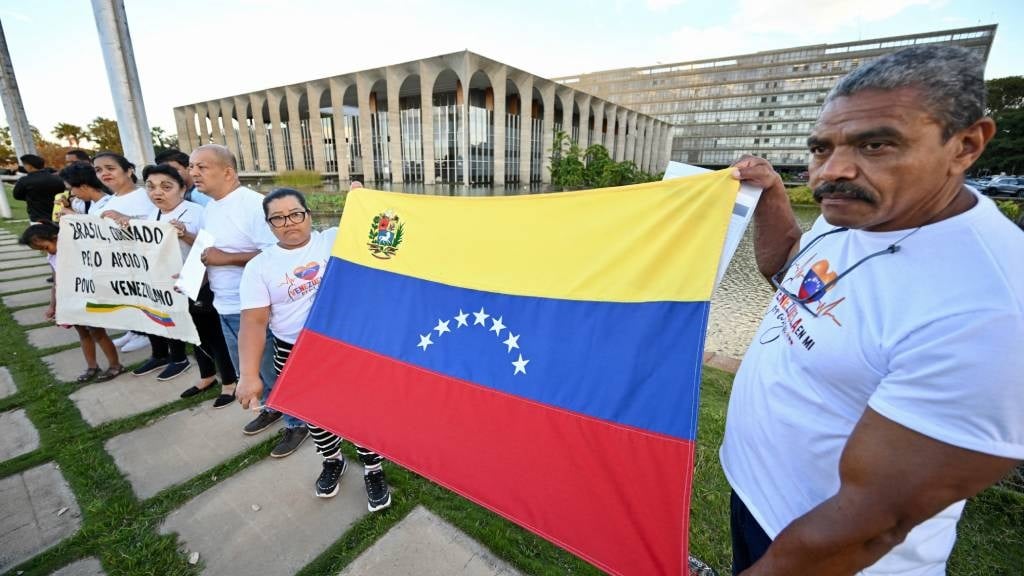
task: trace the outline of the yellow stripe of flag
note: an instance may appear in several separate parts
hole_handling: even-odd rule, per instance
[[[499,197],[446,197],[400,194],[361,189],[349,193],[333,254],[354,263],[454,286],[513,295],[579,300],[624,302],[709,300],[731,212],[739,185],[725,170],[695,176],[632,186],[552,194]],[[401,243],[389,249],[387,245],[401,231]],[[375,217],[388,217],[383,230]]]

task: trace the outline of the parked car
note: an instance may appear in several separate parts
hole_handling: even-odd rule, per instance
[[[997,176],[990,181],[981,189],[982,193],[991,196],[1001,196],[1024,197],[1024,177],[1008,176]]]
[[[966,184],[980,191],[987,187],[991,179],[991,177],[984,176],[986,177],[980,177],[966,178],[965,181]]]

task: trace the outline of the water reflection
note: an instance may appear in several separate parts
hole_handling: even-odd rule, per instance
[[[740,359],[750,343],[763,316],[773,291],[768,283],[757,271],[753,248],[753,231],[751,227],[743,238],[721,284],[713,295],[705,350]],[[497,196],[542,193],[550,189],[546,186],[492,188],[484,186],[468,187],[464,186],[374,183],[372,188],[380,190],[451,196]],[[327,181],[319,186],[300,189],[306,193],[347,194],[347,183],[340,188],[337,181]],[[796,209],[797,220],[804,230],[808,230],[819,212],[815,207]],[[318,230],[338,225],[339,214],[314,214],[314,225]],[[277,187],[271,180],[246,183],[250,187],[265,193]]]

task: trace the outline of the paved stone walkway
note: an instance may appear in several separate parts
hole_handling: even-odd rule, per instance
[[[361,465],[351,462],[338,495],[331,499],[315,498],[313,485],[322,465],[310,439],[286,459],[264,458],[216,484],[169,514],[159,529],[164,534],[176,533],[184,556],[197,552],[203,575],[255,574],[288,575],[301,569],[339,539],[356,521],[368,514]],[[235,405],[217,411],[206,400],[200,405],[180,410],[108,439],[103,446],[141,500],[205,473],[277,433],[280,424],[256,436],[245,436],[240,429],[254,416]],[[517,574],[468,537],[423,509],[416,509],[352,564],[344,574],[508,575]],[[0,573],[21,563],[75,533],[81,525],[78,503],[57,467],[52,462],[0,479]],[[170,382],[157,382],[155,373],[137,378],[127,373],[111,381],[69,389],[69,396],[87,424],[94,427],[148,412],[178,401],[180,392],[200,379],[196,366]],[[0,294],[5,307],[20,308],[12,315],[20,326],[41,326],[50,295],[46,279],[51,271],[39,254],[10,242],[15,237],[0,230]],[[23,409],[0,412],[0,462],[30,453],[39,447],[39,434]],[[72,382],[85,368],[80,349],[74,347],[42,357],[58,382]],[[77,343],[75,330],[47,325],[25,331],[29,344],[44,351]],[[92,576],[104,573],[98,558],[85,558],[53,572],[55,576]],[[16,394],[18,389],[6,367],[0,367],[0,399]],[[127,367],[147,358],[149,349],[118,355]],[[107,367],[102,353],[99,365]]]

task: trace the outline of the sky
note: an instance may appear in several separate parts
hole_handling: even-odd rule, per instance
[[[473,0],[288,0],[174,0],[124,0],[149,123],[175,133],[173,107],[237,94],[468,49],[547,79],[601,70],[726,56],[812,44],[841,42],[994,23],[999,25],[986,72],[987,79],[1024,74],[1024,3],[1019,0],[715,0],[519,0],[510,3]],[[28,119],[47,135],[59,121],[83,126],[97,116],[116,118],[90,0],[0,0],[0,15]]]

